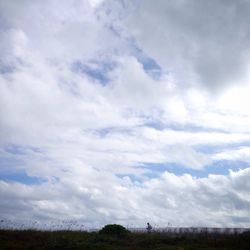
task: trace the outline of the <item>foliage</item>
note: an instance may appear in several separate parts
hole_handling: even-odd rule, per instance
[[[111,224],[104,226],[99,232],[99,234],[103,235],[107,235],[120,237],[127,236],[129,233],[129,231],[124,227],[120,225],[116,224]]]

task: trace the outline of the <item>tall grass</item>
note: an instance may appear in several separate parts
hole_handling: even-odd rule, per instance
[[[66,230],[56,231],[18,230],[0,230],[0,250],[22,250],[26,249],[33,250],[37,249],[42,250],[49,250],[56,249],[65,250],[92,249],[90,250],[101,249],[115,250],[124,249],[136,250],[145,249],[156,249],[160,250],[169,249],[210,249],[230,249],[245,250],[249,249],[250,243],[250,233],[248,232],[237,234],[205,233],[207,232],[197,233],[169,233],[165,232],[141,233],[131,233],[123,237],[118,237],[110,235],[104,235],[97,232],[71,231]]]

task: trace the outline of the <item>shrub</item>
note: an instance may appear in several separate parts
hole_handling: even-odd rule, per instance
[[[119,237],[128,235],[129,231],[124,227],[120,225],[116,224],[111,224],[104,226],[99,232],[99,234],[114,236],[118,236]]]

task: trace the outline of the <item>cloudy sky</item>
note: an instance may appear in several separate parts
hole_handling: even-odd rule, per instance
[[[126,0],[1,0],[0,6],[0,220],[15,220],[52,221],[66,219],[80,221],[88,227],[98,227],[108,223],[118,223],[125,225],[144,226],[149,220],[153,225],[166,226],[169,222],[174,226],[205,226],[250,227],[250,54],[250,0],[170,0],[144,1]]]

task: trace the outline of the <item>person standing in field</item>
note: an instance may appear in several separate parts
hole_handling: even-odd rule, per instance
[[[148,221],[146,229],[149,234],[152,230],[152,227]]]

